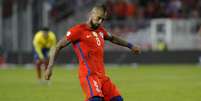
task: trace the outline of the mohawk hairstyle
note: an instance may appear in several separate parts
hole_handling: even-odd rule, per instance
[[[107,7],[104,5],[97,5],[93,7],[92,10],[102,10],[103,12],[107,12]]]

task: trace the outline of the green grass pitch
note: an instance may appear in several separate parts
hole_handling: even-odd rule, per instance
[[[201,101],[201,67],[194,65],[141,65],[137,68],[133,68],[132,66],[120,66],[112,68],[107,68],[107,73],[116,85],[117,85],[123,96],[125,101]],[[84,97],[81,90],[77,76],[77,69],[69,69],[56,67],[54,69],[54,73],[51,84],[50,86],[38,83],[35,77],[35,73],[34,69],[17,68],[15,69],[0,69],[0,101],[84,101]]]

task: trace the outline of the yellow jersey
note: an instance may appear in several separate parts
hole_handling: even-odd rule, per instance
[[[47,48],[50,49],[56,46],[56,37],[54,33],[50,31],[48,32],[48,36],[46,39],[43,34],[45,33],[42,31],[40,31],[36,33],[33,39],[33,44],[34,48],[40,59],[44,59],[44,55],[42,51],[43,48]]]

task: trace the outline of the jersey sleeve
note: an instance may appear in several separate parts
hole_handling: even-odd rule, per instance
[[[107,31],[103,28],[102,29],[102,33],[103,31],[104,38],[108,38],[112,36],[111,33]]]
[[[56,37],[54,32],[51,32],[51,36],[52,46],[51,47],[57,46],[56,45],[56,40],[57,42]]]
[[[74,42],[80,39],[81,37],[80,32],[80,28],[76,26],[70,29],[66,32],[66,39],[71,42]]]
[[[49,48],[50,46],[50,50],[56,46],[56,40],[57,42],[56,38],[56,34],[54,32],[50,31],[49,33],[50,39],[49,41],[51,42],[49,42],[50,44]],[[48,56],[50,56],[51,52],[52,51],[48,51]]]
[[[35,37],[34,35],[33,44],[34,48],[40,59],[43,59],[44,57],[42,53],[42,47],[40,43],[40,38],[41,38],[39,34],[41,32],[37,32],[39,33],[36,33]]]

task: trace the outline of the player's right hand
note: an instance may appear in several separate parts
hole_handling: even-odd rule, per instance
[[[133,54],[137,54],[137,55],[141,53],[141,51],[139,47],[137,46],[135,46],[131,48],[131,50]]]
[[[48,68],[47,68],[45,72],[45,80],[50,80],[50,78],[52,74],[52,70]]]

